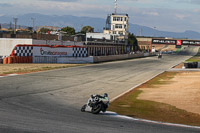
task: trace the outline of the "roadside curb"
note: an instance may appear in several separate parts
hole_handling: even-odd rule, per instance
[[[143,122],[156,124],[170,126],[178,127],[191,128],[196,129],[200,129],[200,126],[193,126],[181,124],[177,124],[164,122],[154,121],[142,119],[136,118],[131,117],[123,115],[120,115],[114,112],[108,111],[107,112],[108,114],[112,114],[112,116],[123,119],[129,119],[130,120]]]
[[[13,73],[14,74],[7,74],[3,76],[0,75],[0,78],[7,77],[16,76],[21,74],[17,74]]]

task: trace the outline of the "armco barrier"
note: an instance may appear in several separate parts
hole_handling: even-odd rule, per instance
[[[121,60],[128,59],[138,58],[142,57],[153,56],[152,54],[146,53],[139,53],[137,54],[129,54],[117,55],[103,56],[94,56],[94,63],[102,62],[111,61]]]
[[[93,58],[92,56],[88,57],[48,57],[40,56],[37,56],[33,57],[33,63],[55,63],[66,64],[64,63],[75,64],[89,63],[93,63]]]
[[[35,56],[35,58],[34,56],[32,60],[34,60],[31,62],[36,63],[57,63],[57,58],[59,57],[55,57],[45,56],[47,57],[43,56]],[[67,57],[66,56],[66,58],[67,58]]]
[[[89,63],[93,63],[93,57],[91,56],[89,57],[58,57],[57,62],[58,63],[65,64],[63,63],[73,64],[71,63],[76,64],[82,64]]]

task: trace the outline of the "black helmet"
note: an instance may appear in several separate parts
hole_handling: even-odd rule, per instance
[[[108,97],[108,94],[106,93],[104,93],[104,97]]]

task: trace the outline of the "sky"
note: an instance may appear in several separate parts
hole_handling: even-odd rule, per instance
[[[150,27],[159,30],[177,32],[183,32],[187,30],[191,30],[195,31],[200,32],[200,0],[118,0],[118,6],[117,13],[125,13],[129,14],[130,19],[130,23],[137,24]],[[114,0],[0,0],[0,16],[8,15],[10,16],[21,15],[29,13],[37,13],[49,15],[63,15],[84,16],[102,18],[106,19],[107,15],[114,12]]]

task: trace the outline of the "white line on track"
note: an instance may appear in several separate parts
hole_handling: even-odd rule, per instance
[[[109,111],[106,111],[105,115],[110,115],[110,116],[119,118],[124,119],[136,121],[145,122],[149,123],[158,124],[170,126],[182,127],[187,128],[200,129],[200,127],[198,126],[192,126],[180,124],[167,123],[163,122],[153,121],[149,120],[141,119],[134,118],[122,115],[118,115],[117,113]]]
[[[9,75],[1,76],[0,77],[0,78],[12,76],[16,76],[20,74],[7,74]]]

